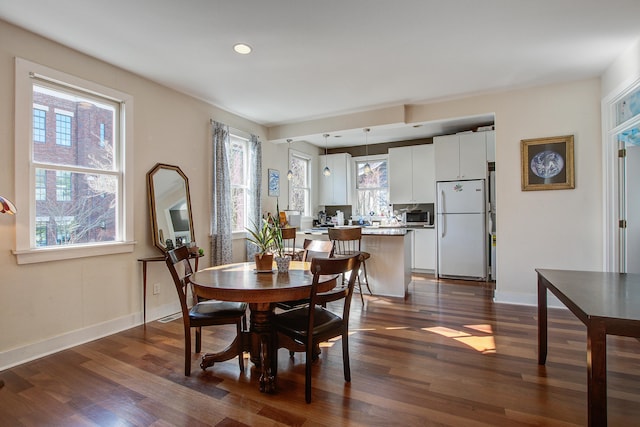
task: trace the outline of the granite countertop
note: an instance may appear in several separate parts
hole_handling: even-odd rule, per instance
[[[385,227],[374,227],[368,226],[362,228],[362,235],[364,236],[368,235],[387,236],[403,236],[410,232],[413,228],[403,226]],[[314,228],[301,231],[305,234],[325,235],[329,233],[328,232],[326,226],[321,228]],[[342,228],[351,228],[346,226]]]

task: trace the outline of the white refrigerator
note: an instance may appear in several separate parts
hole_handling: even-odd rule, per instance
[[[438,182],[436,186],[437,191],[436,214],[437,248],[437,273],[439,277],[443,277],[478,280],[487,280],[487,248],[485,180],[461,181]]]

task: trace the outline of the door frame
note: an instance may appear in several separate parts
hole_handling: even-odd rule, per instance
[[[603,228],[605,246],[604,251],[604,263],[606,271],[617,272],[623,271],[627,261],[621,258],[625,255],[625,250],[622,246],[624,242],[625,231],[619,227],[619,221],[625,218],[624,206],[626,202],[625,197],[620,195],[626,186],[624,169],[621,170],[621,165],[624,167],[626,161],[620,159],[618,154],[619,150],[617,136],[622,131],[635,125],[640,127],[640,114],[616,126],[616,103],[631,93],[640,89],[640,77],[632,81],[624,83],[610,94],[602,99],[601,106],[603,165],[604,183],[603,202],[603,211],[604,221]]]

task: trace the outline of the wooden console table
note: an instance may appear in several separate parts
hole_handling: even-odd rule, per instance
[[[143,276],[143,324],[146,325],[146,305],[147,283],[147,264],[150,262],[165,262],[165,255],[160,255],[158,256],[141,258],[137,261],[142,262]],[[195,267],[194,271],[198,271],[198,261],[200,256],[198,252],[198,248],[196,246],[195,249],[190,252],[190,258],[195,259]]]
[[[538,319],[539,365],[545,365],[547,353],[547,290],[551,291],[587,328],[587,359],[588,426],[607,426],[607,395],[606,338],[607,334],[632,337],[640,337],[640,274],[629,274],[597,272],[536,269],[538,277]]]

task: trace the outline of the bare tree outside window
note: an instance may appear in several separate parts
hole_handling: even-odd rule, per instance
[[[360,161],[356,161],[357,173],[357,210],[359,214],[366,215],[372,212],[376,215],[380,215],[387,210],[389,202],[388,185],[387,160],[383,159],[380,160]],[[371,172],[365,174],[364,167],[367,162],[371,168]]]

